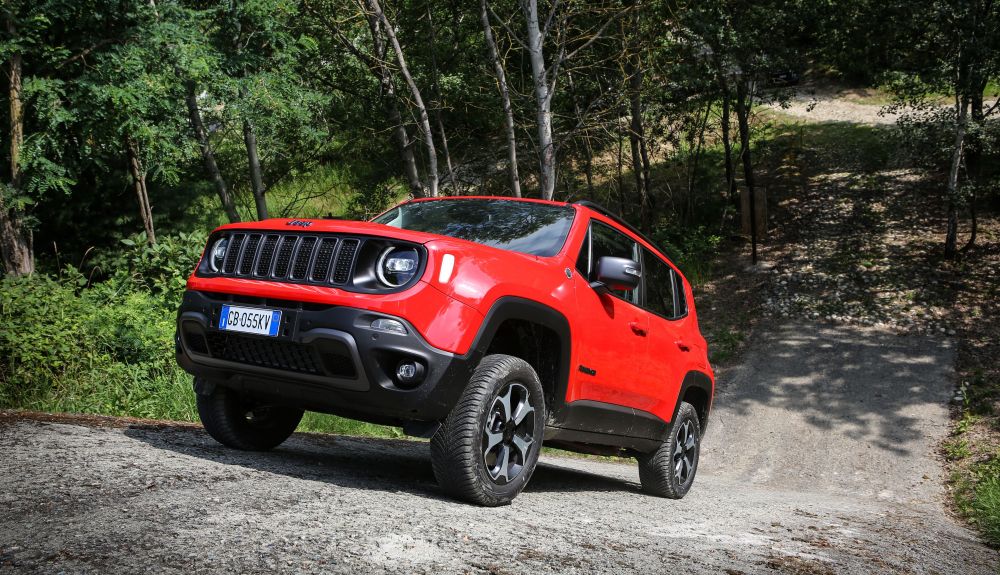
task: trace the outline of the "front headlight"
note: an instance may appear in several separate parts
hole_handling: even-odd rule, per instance
[[[380,282],[391,288],[403,286],[413,279],[419,267],[419,255],[416,249],[407,247],[390,247],[383,251],[376,265],[376,274]]]
[[[228,238],[221,238],[214,242],[211,247],[207,258],[212,272],[217,273],[222,270],[228,245]]]

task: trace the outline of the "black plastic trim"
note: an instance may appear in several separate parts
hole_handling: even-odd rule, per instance
[[[689,389],[694,388],[698,388],[705,392],[708,398],[708,402],[703,413],[699,413],[701,434],[704,434],[708,424],[708,417],[710,413],[714,399],[714,388],[711,377],[701,371],[691,370],[684,377],[675,407],[671,417],[671,421],[676,418],[682,400]]]
[[[565,316],[555,309],[538,302],[514,296],[505,296],[498,299],[491,307],[484,320],[468,354],[463,358],[475,365],[485,355],[499,328],[505,321],[513,319],[539,324],[553,330],[560,340],[560,354],[555,383],[547,410],[549,419],[564,406],[569,377],[571,353],[571,336],[569,323]]]
[[[254,302],[248,297],[189,290],[185,293],[178,315],[178,337],[177,362],[188,372],[219,385],[310,410],[334,414],[375,423],[401,425],[407,421],[439,421],[449,413],[468,381],[475,364],[469,360],[431,346],[406,319],[382,313],[344,306],[326,306],[260,298]],[[200,329],[214,332],[221,306],[235,301],[245,305],[282,310],[282,323],[276,340],[307,345],[321,345],[324,340],[333,339],[348,347],[357,374],[356,378],[307,374],[218,359],[196,351],[197,346],[186,340],[183,322],[195,321]],[[403,357],[421,361],[428,373],[421,383],[412,387],[399,386],[394,380],[395,367]],[[374,330],[370,324],[377,318],[395,319],[407,327],[406,335]]]

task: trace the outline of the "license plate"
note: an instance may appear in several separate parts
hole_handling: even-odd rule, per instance
[[[224,330],[271,336],[277,336],[280,324],[281,311],[223,305],[218,328]]]

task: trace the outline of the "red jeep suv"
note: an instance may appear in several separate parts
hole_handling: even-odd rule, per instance
[[[212,233],[201,261],[191,276],[177,318],[177,360],[193,376],[200,418],[209,434],[224,445],[245,450],[267,450],[280,444],[294,431],[305,409],[403,428],[405,433],[430,439],[431,461],[438,483],[452,495],[482,505],[508,504],[530,481],[542,444],[589,454],[636,456],[644,491],[678,499],[690,489],[698,466],[699,448],[714,394],[714,377],[696,318],[691,286],[661,250],[639,232],[598,205],[480,197],[406,201],[369,222],[278,219],[222,226]]]

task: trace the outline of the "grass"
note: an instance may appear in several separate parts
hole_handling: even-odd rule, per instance
[[[302,431],[337,434],[341,435],[392,438],[405,437],[400,428],[373,424],[315,412],[306,412],[297,430]]]

